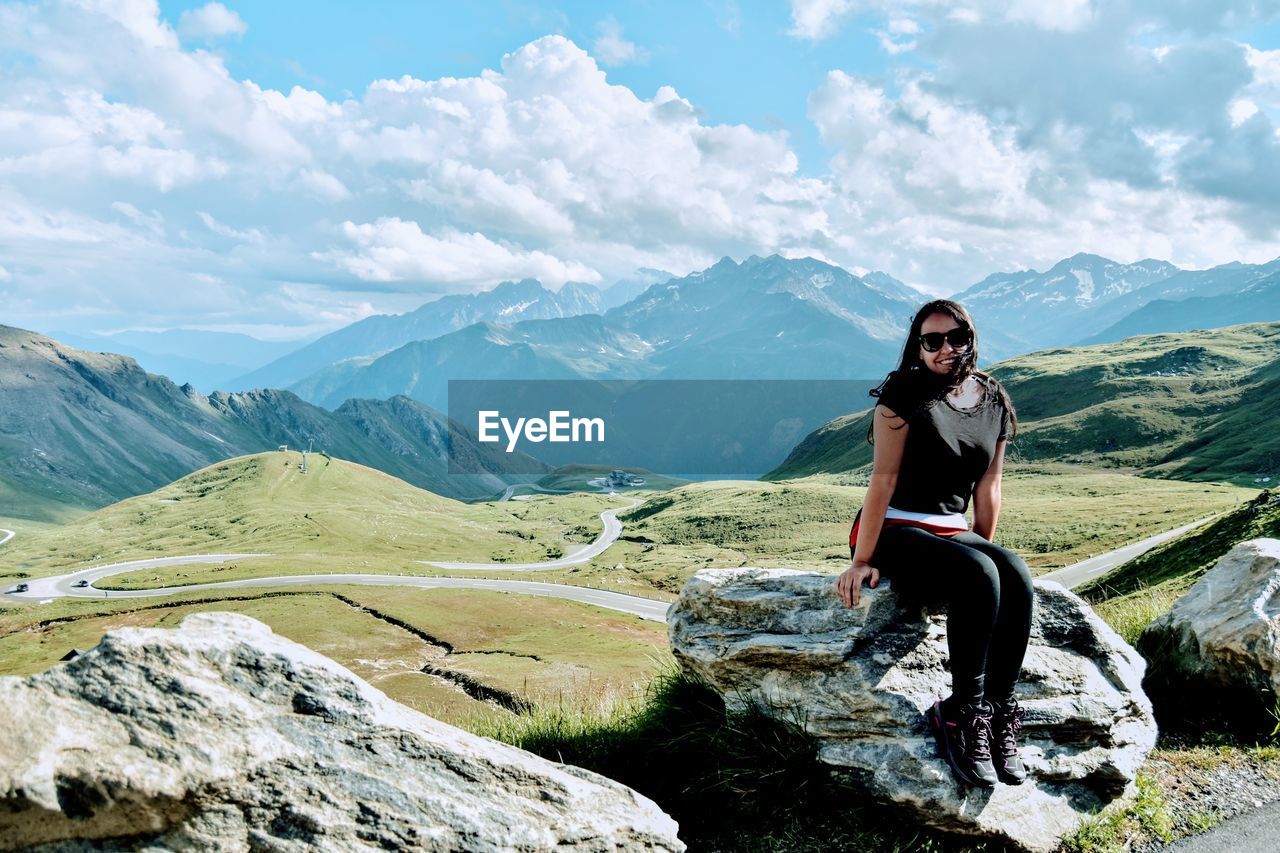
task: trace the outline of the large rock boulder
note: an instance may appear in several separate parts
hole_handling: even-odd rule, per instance
[[[1137,645],[1150,662],[1147,685],[1154,693],[1170,693],[1183,713],[1198,717],[1208,712],[1240,722],[1266,725],[1280,689],[1280,539],[1262,538],[1239,543],[1226,554],[1177,601],[1170,610],[1145,629]]]
[[[862,589],[860,606],[847,609],[834,589],[835,576],[782,569],[702,570],[687,582],[667,615],[671,647],[683,668],[716,688],[731,711],[753,707],[802,726],[819,741],[819,759],[864,785],[870,792],[911,810],[921,823],[950,831],[1003,840],[1030,850],[1050,851],[1091,812],[1136,791],[1135,775],[1157,736],[1151,705],[1141,688],[1144,661],[1077,596],[1056,583],[1037,581],[1032,635],[1017,693],[1026,711],[1024,757],[1031,776],[1025,785],[978,789],[957,782],[935,748],[924,711],[950,690],[944,609],[937,601],[903,605],[885,581],[876,590]]]
[[[70,663],[28,678],[0,677],[0,848],[98,849],[305,850],[404,849],[440,851],[627,850],[682,851],[676,823],[647,798],[596,773],[554,762],[443,723],[396,703],[342,666],[278,635],[256,620],[230,612],[189,615],[177,629],[126,629],[109,633],[100,645]]]

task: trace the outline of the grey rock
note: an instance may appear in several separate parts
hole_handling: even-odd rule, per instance
[[[647,798],[605,777],[466,732],[396,703],[342,666],[276,634],[257,620],[231,612],[188,615],[177,629],[123,629],[109,633],[97,647],[67,664],[34,676],[0,678],[0,848],[99,849],[338,850],[406,849],[440,851],[626,850],[683,851],[675,822]]]
[[[1268,708],[1280,691],[1280,539],[1261,538],[1238,543],[1176,601],[1171,609],[1145,629],[1138,644],[1152,662],[1152,674],[1163,686],[1178,684],[1219,692],[1228,701],[1247,706]]]
[[[1077,596],[1054,582],[1037,581],[1031,639],[1017,691],[1026,713],[1023,755],[1031,776],[1024,785],[979,789],[959,784],[936,752],[924,711],[950,691],[944,610],[936,603],[903,605],[885,580],[874,590],[863,588],[859,606],[847,609],[834,590],[835,576],[781,569],[702,570],[687,582],[667,616],[672,651],[684,669],[716,689],[732,711],[754,706],[775,717],[799,724],[817,740],[819,760],[864,785],[872,794],[906,807],[923,824],[944,830],[1000,840],[1034,851],[1049,851],[1091,813],[1116,800],[1136,794],[1136,771],[1155,743],[1157,733],[1150,703],[1141,687],[1145,662]]]

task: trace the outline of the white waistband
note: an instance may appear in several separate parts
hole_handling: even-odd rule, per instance
[[[894,518],[918,521],[941,527],[960,529],[969,529],[969,525],[965,515],[961,513],[941,514],[934,514],[914,512],[902,510],[889,506],[886,511],[885,518]]]

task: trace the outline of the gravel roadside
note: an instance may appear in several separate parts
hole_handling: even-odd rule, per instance
[[[1280,798],[1280,759],[1262,760],[1240,750],[1232,750],[1223,755],[1213,748],[1202,747],[1188,754],[1157,750],[1147,759],[1144,770],[1156,777],[1174,824],[1172,828],[1176,836],[1213,836],[1220,824],[1235,817],[1258,810]],[[1136,840],[1130,849],[1136,853],[1150,853],[1179,849],[1179,843],[1165,844],[1156,839]]]

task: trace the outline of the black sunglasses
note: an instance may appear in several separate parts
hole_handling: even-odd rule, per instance
[[[956,327],[945,333],[937,332],[924,333],[919,336],[919,342],[927,352],[935,352],[941,349],[944,340],[951,344],[952,348],[958,350],[967,348],[973,341],[972,331],[963,327]]]

